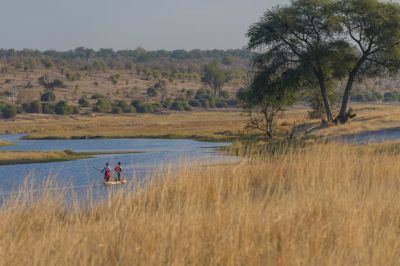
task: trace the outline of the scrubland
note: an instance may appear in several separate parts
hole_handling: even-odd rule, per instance
[[[400,259],[400,151],[398,143],[374,144],[360,146],[331,144],[296,144],[271,146],[237,143],[229,151],[245,155],[240,162],[208,167],[184,164],[176,171],[165,169],[151,175],[144,184],[130,183],[129,193],[111,193],[108,200],[102,203],[92,203],[88,195],[89,207],[82,208],[77,200],[66,207],[62,192],[51,190],[52,186],[45,185],[41,195],[34,195],[29,186],[22,188],[20,193],[10,197],[0,209],[0,265],[396,265]]]

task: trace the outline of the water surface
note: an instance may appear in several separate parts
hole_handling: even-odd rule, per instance
[[[215,148],[228,145],[229,143],[200,142],[192,140],[178,139],[103,139],[77,140],[21,140],[22,135],[2,135],[0,139],[11,141],[17,145],[0,147],[0,151],[58,151],[67,149],[77,152],[122,152],[135,151],[141,153],[99,155],[92,158],[74,161],[11,165],[0,166],[0,193],[4,195],[17,190],[23,183],[26,177],[34,177],[37,181],[45,180],[50,176],[56,179],[58,183],[63,184],[67,187],[71,187],[79,194],[85,194],[88,188],[96,188],[98,198],[107,194],[102,182],[102,174],[93,168],[103,168],[107,161],[112,167],[121,162],[124,170],[124,174],[128,179],[142,179],[153,170],[158,168],[162,165],[177,165],[183,161],[188,163],[201,162],[205,164],[232,161],[237,158],[220,154]]]

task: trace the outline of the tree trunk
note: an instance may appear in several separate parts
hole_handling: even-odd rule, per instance
[[[355,75],[352,73],[351,73],[348,79],[345,89],[342,99],[342,101],[340,111],[336,119],[335,120],[340,123],[345,123],[347,122],[349,117],[348,110],[348,105],[353,84],[355,79]]]
[[[325,79],[322,73],[321,72],[318,76],[321,93],[325,109],[326,114],[327,116],[328,124],[331,124],[333,121],[333,116],[331,106],[328,98],[326,85],[325,84]]]
[[[359,70],[364,62],[366,57],[364,56],[359,60],[354,68],[350,73],[348,78],[342,100],[340,111],[338,115],[335,120],[337,122],[342,123],[346,123],[350,117],[351,115],[348,111],[348,105],[350,97],[350,94],[356,77],[359,71]]]

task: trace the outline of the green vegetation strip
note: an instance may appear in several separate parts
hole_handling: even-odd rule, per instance
[[[147,139],[190,139],[198,141],[211,142],[220,142],[231,141],[236,140],[240,138],[240,136],[234,134],[228,135],[230,134],[225,134],[220,133],[220,134],[201,135],[191,134],[186,135],[186,134],[180,135],[182,134],[143,134],[121,135],[113,135],[109,136],[101,135],[86,135],[64,136],[42,136],[28,135],[23,137],[22,139],[27,140],[69,140],[74,139],[72,140],[79,139],[136,139],[140,138]]]
[[[0,151],[0,165],[30,164],[37,163],[43,163],[64,161],[68,161],[85,159],[92,158],[98,155],[121,154],[131,154],[142,153],[135,151],[110,151],[88,152],[75,152],[68,150],[63,151],[36,152],[14,151]]]
[[[3,146],[11,146],[15,145],[15,143],[7,141],[1,140],[0,141],[0,147]]]

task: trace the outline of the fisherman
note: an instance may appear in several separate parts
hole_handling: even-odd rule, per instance
[[[113,169],[116,171],[117,175],[117,181],[121,182],[123,181],[121,175],[122,177],[122,167],[121,162],[118,162],[117,166]]]
[[[108,163],[106,163],[106,165],[103,170],[100,171],[103,172],[104,172],[104,180],[105,182],[109,182],[111,178],[111,173],[112,175],[111,169]]]

